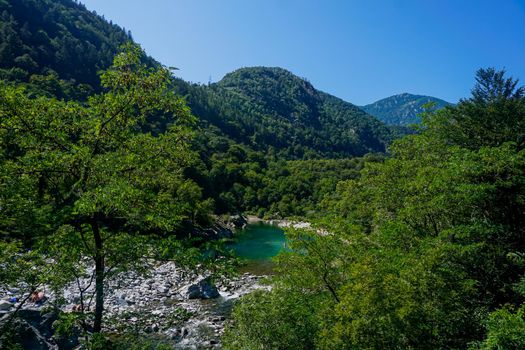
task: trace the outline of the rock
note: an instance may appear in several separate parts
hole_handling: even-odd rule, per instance
[[[49,341],[33,326],[21,319],[16,319],[11,326],[11,331],[14,335],[14,338],[18,341],[20,346],[24,349],[45,350],[58,350],[58,346],[54,344]]]
[[[167,294],[169,291],[169,287],[165,286],[159,286],[158,288],[157,286],[157,291],[161,294]]]
[[[53,324],[57,319],[57,315],[53,312],[42,314],[40,310],[36,309],[20,309],[10,328],[15,338],[20,344],[23,349],[46,350],[72,349],[78,345],[78,338],[75,334],[66,339],[54,339],[54,333]]]
[[[164,311],[160,310],[156,309],[158,310],[154,310],[150,313],[153,314],[151,315],[158,316],[163,314],[163,312]]]
[[[10,302],[6,300],[0,300],[0,311],[9,311],[13,306],[14,305]]]
[[[231,217],[230,215],[228,222],[227,221],[227,226],[235,229],[242,229],[246,226],[248,222],[247,222],[246,218],[240,215],[232,215]]]
[[[186,292],[186,299],[205,299],[218,298],[220,295],[216,287],[214,286],[209,277],[202,279],[194,284],[189,286]]]

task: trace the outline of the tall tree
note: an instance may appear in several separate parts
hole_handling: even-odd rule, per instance
[[[3,189],[0,206],[9,209],[0,221],[3,231],[27,240],[42,236],[59,264],[61,257],[74,259],[89,255],[94,265],[95,295],[94,332],[101,332],[104,307],[104,284],[106,279],[122,265],[133,263],[137,257],[146,254],[133,242],[138,242],[144,234],[162,234],[174,231],[182,221],[192,215],[188,200],[198,188],[183,176],[183,171],[193,157],[188,145],[192,135],[191,127],[193,118],[183,99],[176,96],[167,88],[172,75],[166,68],[150,69],[139,62],[143,52],[137,46],[127,45],[124,51],[115,57],[113,66],[102,74],[101,79],[105,92],[91,97],[85,104],[45,98],[30,99],[19,89],[5,86],[0,89],[0,113],[1,185]],[[172,122],[165,132],[158,134],[148,133],[147,120],[158,115],[170,116]],[[31,220],[31,231],[19,229],[28,216]]]

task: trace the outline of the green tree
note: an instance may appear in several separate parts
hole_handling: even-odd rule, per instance
[[[194,120],[183,100],[167,89],[172,75],[166,68],[151,69],[140,63],[143,52],[137,47],[128,45],[124,51],[116,56],[112,67],[101,75],[101,81],[105,92],[91,97],[85,104],[60,101],[44,97],[33,99],[27,98],[22,89],[3,86],[0,91],[1,167],[2,205],[9,209],[0,222],[3,232],[11,233],[11,238],[34,239],[39,235],[44,238],[43,251],[56,258],[56,262],[72,277],[81,270],[80,259],[84,256],[90,257],[94,266],[95,293],[94,332],[101,332],[104,307],[104,283],[111,275],[129,266],[148,254],[143,245],[145,234],[160,235],[171,232],[178,228],[183,220],[192,218],[193,214],[185,199],[194,197],[195,186],[182,173],[193,157],[188,145],[192,136],[191,125]],[[147,131],[147,118],[158,115],[169,115],[172,122],[164,133],[156,134]],[[24,222],[26,214],[33,219],[30,230],[19,229]]]
[[[525,266],[511,263],[507,257],[508,252],[525,252],[524,230],[525,194],[525,151],[523,145],[523,91],[515,80],[505,78],[503,73],[489,69],[479,71],[472,98],[425,117],[419,134],[408,136],[392,145],[391,157],[381,162],[366,162],[359,178],[340,182],[335,193],[323,200],[329,214],[318,223],[325,233],[320,236],[310,233],[289,235],[291,250],[279,256],[274,285],[282,301],[287,294],[294,295],[297,311],[308,307],[319,324],[307,342],[321,349],[461,349],[485,338],[486,348],[520,348],[524,339],[520,335],[523,329],[522,297],[516,287],[521,285]],[[262,330],[265,338],[284,330],[301,334],[284,320],[275,319],[270,311],[265,319],[259,310],[253,309],[253,329]],[[246,320],[250,319],[251,306],[240,302],[230,332],[256,343],[256,335],[246,329]],[[293,346],[300,348],[299,336],[270,338],[279,345],[295,338]],[[263,302],[271,304],[272,297],[262,295]],[[225,338],[227,347],[232,338]]]
[[[476,75],[476,84],[473,89],[471,98],[463,100],[455,107],[448,107],[438,112],[430,119],[426,121],[425,125],[428,129],[427,134],[438,140],[470,149],[476,149],[483,146],[498,146],[505,142],[514,142],[522,149],[525,145],[525,88],[518,86],[519,81],[510,77],[506,77],[504,70],[498,71],[493,68],[479,69]]]

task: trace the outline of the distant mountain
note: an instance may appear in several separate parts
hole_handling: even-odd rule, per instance
[[[421,121],[418,115],[424,112],[424,106],[429,103],[433,103],[434,104],[431,110],[436,110],[452,104],[450,103],[435,97],[426,96],[404,93],[402,94],[396,95],[380,100],[368,105],[360,107],[366,112],[374,116],[389,125],[400,125],[405,126],[411,124],[419,123]]]

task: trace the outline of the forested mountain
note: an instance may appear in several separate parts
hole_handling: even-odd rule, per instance
[[[289,159],[354,156],[383,151],[391,138],[389,129],[353,105],[318,91],[308,82],[283,69],[258,67],[240,69],[227,75],[219,82],[209,86],[189,84],[179,80],[177,90],[187,96],[194,113],[202,120],[218,128],[221,134],[256,150],[274,152]],[[131,39],[131,35],[118,26],[87,10],[82,4],[67,0],[54,1],[46,0],[1,0],[0,5],[1,20],[0,25],[0,78],[27,84],[30,91],[45,93],[62,98],[81,98],[98,89],[99,83],[97,72],[108,67],[119,46]],[[149,64],[156,64],[150,58]]]
[[[0,78],[23,83],[30,83],[30,88],[39,92],[44,92],[60,97],[82,98],[100,86],[98,72],[110,66],[119,46],[131,39],[131,34],[120,27],[89,11],[82,4],[69,0],[0,0]]]
[[[240,69],[228,74],[219,82],[208,86],[196,85],[189,85],[181,81],[178,82],[180,92],[188,97],[189,105],[197,116],[218,128],[226,136],[255,150],[267,152],[289,159],[360,156],[370,152],[384,152],[387,144],[392,138],[392,131],[382,123],[349,103],[317,90],[308,82],[281,68],[254,67]]]
[[[360,107],[366,112],[376,117],[388,125],[400,125],[405,126],[422,122],[419,115],[425,111],[425,105],[429,106],[429,111],[435,111],[451,104],[450,103],[435,97],[425,96],[404,93],[385,98],[370,104]]]
[[[206,85],[192,84],[172,77],[171,89],[185,98],[198,122],[193,147],[199,155],[199,160],[187,172],[203,189],[204,197],[212,201],[216,213],[248,211],[278,215],[301,215],[313,209],[312,195],[320,196],[314,184],[305,192],[288,190],[303,188],[287,169],[296,169],[296,165],[286,163],[297,160],[362,156],[370,152],[383,152],[397,133],[378,120],[349,103],[317,90],[308,82],[281,68],[254,67],[240,69],[228,74],[218,83]],[[70,0],[0,0],[0,38],[0,79],[25,87],[28,96],[44,96],[70,100],[85,101],[88,96],[100,91],[99,71],[108,68],[121,45],[132,40],[130,33],[85,8],[83,4]],[[147,130],[157,133],[164,131],[173,120],[158,115],[149,117]],[[333,189],[340,175],[356,168],[348,162],[335,162],[331,166],[340,166],[340,171],[333,171],[329,187],[322,185],[323,191]],[[276,164],[283,168],[277,177],[289,186],[277,185],[284,190],[275,192],[266,177],[276,175]],[[144,55],[141,60],[149,66],[160,66],[153,59]]]
[[[313,209],[310,194],[314,187],[305,193],[292,193],[287,190],[272,194],[266,178],[267,174],[275,175],[275,161],[284,169],[278,178],[291,184],[286,178],[292,174],[285,168],[296,166],[285,162],[297,160],[362,156],[370,152],[383,152],[397,133],[352,104],[317,90],[307,81],[281,68],[243,68],[226,75],[220,82],[208,85],[191,84],[173,77],[171,87],[176,93],[185,97],[194,115],[198,117],[198,130],[193,144],[201,159],[188,172],[204,190],[204,196],[214,202],[216,212],[253,211],[283,215],[302,214]],[[100,91],[99,71],[109,67],[120,46],[131,39],[130,33],[85,8],[82,4],[69,0],[0,0],[0,37],[0,79],[25,87],[28,96],[44,96],[62,99],[84,101],[88,96]],[[148,130],[158,133],[165,129],[172,121],[161,116],[153,116],[148,119]],[[332,174],[342,174],[355,167],[347,162],[336,163],[342,168]],[[158,66],[158,63],[144,55],[141,60],[149,66]],[[340,175],[329,181],[333,190]],[[298,183],[285,188],[300,188]],[[310,203],[306,208],[301,203]]]

